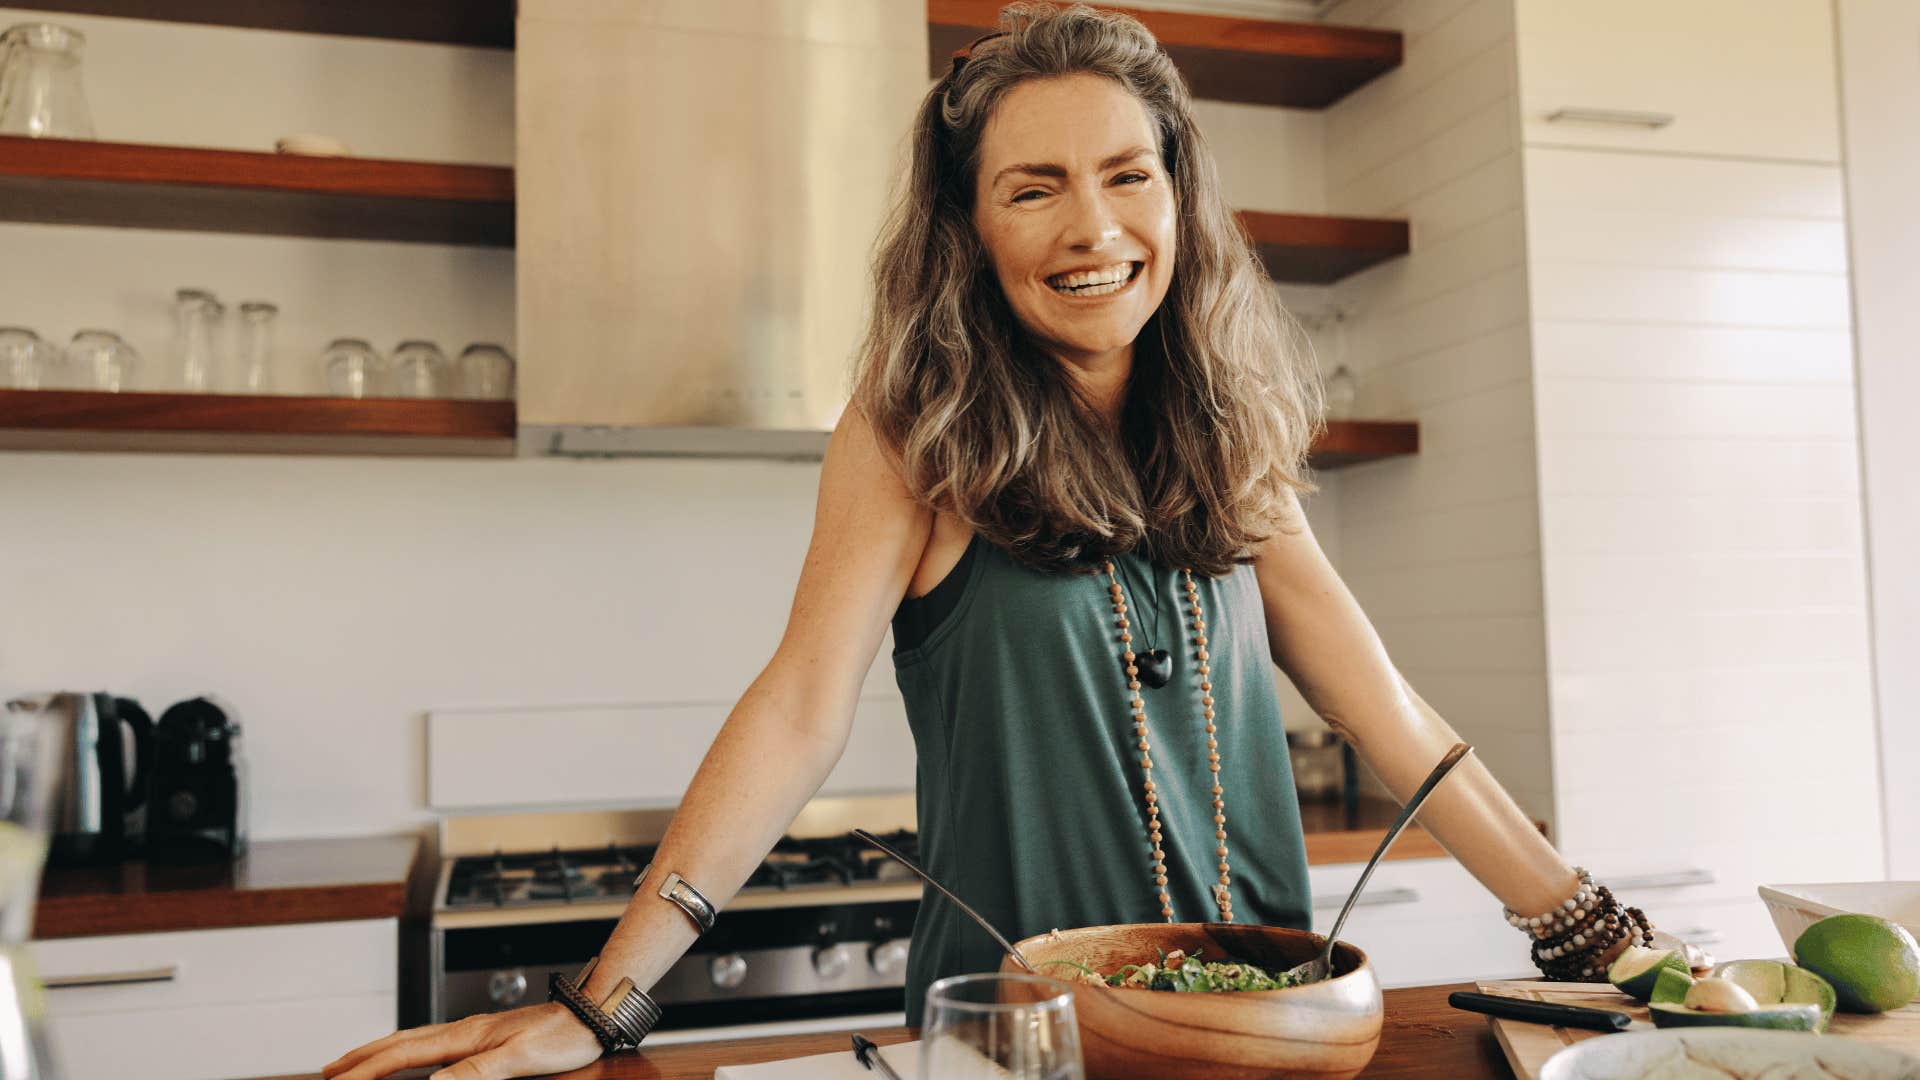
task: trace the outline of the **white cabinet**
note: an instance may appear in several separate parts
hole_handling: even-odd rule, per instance
[[[1830,0],[1522,0],[1516,8],[1523,140],[1530,143],[1829,162],[1839,161],[1838,92]],[[1656,117],[1669,117],[1669,123],[1653,126]]]
[[[1377,868],[1340,937],[1365,951],[1384,987],[1392,987],[1534,975],[1526,939],[1503,920],[1499,902],[1453,859],[1385,861]],[[1328,933],[1364,863],[1310,866],[1314,930]]]
[[[28,949],[45,983],[50,1038],[65,1075],[79,1078],[140,1076],[149,1080],[202,1080],[206,1078],[311,1073],[343,1052],[394,1030],[397,1020],[397,919],[338,922],[32,941]]]

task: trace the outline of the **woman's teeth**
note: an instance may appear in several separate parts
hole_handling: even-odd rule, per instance
[[[1134,263],[1128,262],[1118,264],[1104,269],[1057,275],[1049,280],[1049,285],[1062,294],[1086,297],[1107,295],[1120,291],[1130,283],[1136,268]]]

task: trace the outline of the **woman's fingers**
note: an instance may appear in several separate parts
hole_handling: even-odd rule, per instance
[[[454,1061],[482,1049],[472,1026],[456,1023],[403,1031],[368,1046],[374,1049],[337,1075],[328,1074],[330,1080],[375,1080],[405,1069]]]
[[[323,1067],[322,1075],[329,1080],[376,1053],[406,1038],[431,1031],[433,1026],[413,1029],[400,1030],[351,1050]]]
[[[528,1068],[523,1055],[517,1052],[514,1044],[509,1044],[468,1057],[430,1075],[426,1080],[501,1080],[528,1075],[542,1070]]]

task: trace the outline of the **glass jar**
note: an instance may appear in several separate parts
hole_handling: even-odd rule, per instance
[[[57,388],[63,383],[60,351],[31,330],[23,327],[0,327],[0,388],[27,389]]]
[[[323,366],[328,389],[334,395],[352,398],[380,397],[386,393],[386,367],[384,359],[364,339],[342,338],[331,342],[323,354]]]
[[[277,305],[263,301],[245,301],[240,304],[239,344],[234,392],[246,394],[266,394],[274,391],[273,357],[273,339]]]
[[[0,134],[93,140],[94,127],[81,82],[80,61],[85,39],[79,31],[49,23],[30,23],[13,26],[0,35]]]
[[[1303,802],[1331,802],[1343,799],[1346,785],[1346,766],[1343,753],[1344,741],[1326,727],[1286,731],[1290,762],[1299,799]]]
[[[87,328],[76,333],[66,348],[65,364],[69,377],[77,388],[108,392],[121,392],[134,389],[134,380],[139,364],[139,354],[114,332]]]
[[[514,395],[515,363],[511,355],[502,346],[492,343],[473,343],[462,351],[456,363],[457,381],[464,397],[486,400],[511,400]]]
[[[396,348],[392,357],[390,386],[395,397],[432,398],[450,396],[452,389],[450,364],[444,353],[432,342],[415,339],[401,342]]]

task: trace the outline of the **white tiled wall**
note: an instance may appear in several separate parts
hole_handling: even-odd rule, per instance
[[[1339,567],[1407,678],[1467,739],[1530,814],[1549,818],[1547,707],[1522,200],[1511,0],[1352,0],[1333,9],[1332,21],[1400,30],[1405,36],[1405,66],[1350,95],[1327,112],[1327,198],[1332,212],[1411,219],[1414,254],[1335,285],[1332,300],[1353,314],[1347,357],[1360,379],[1359,414],[1420,421],[1422,446],[1416,458],[1366,466],[1336,474],[1343,542]]]

